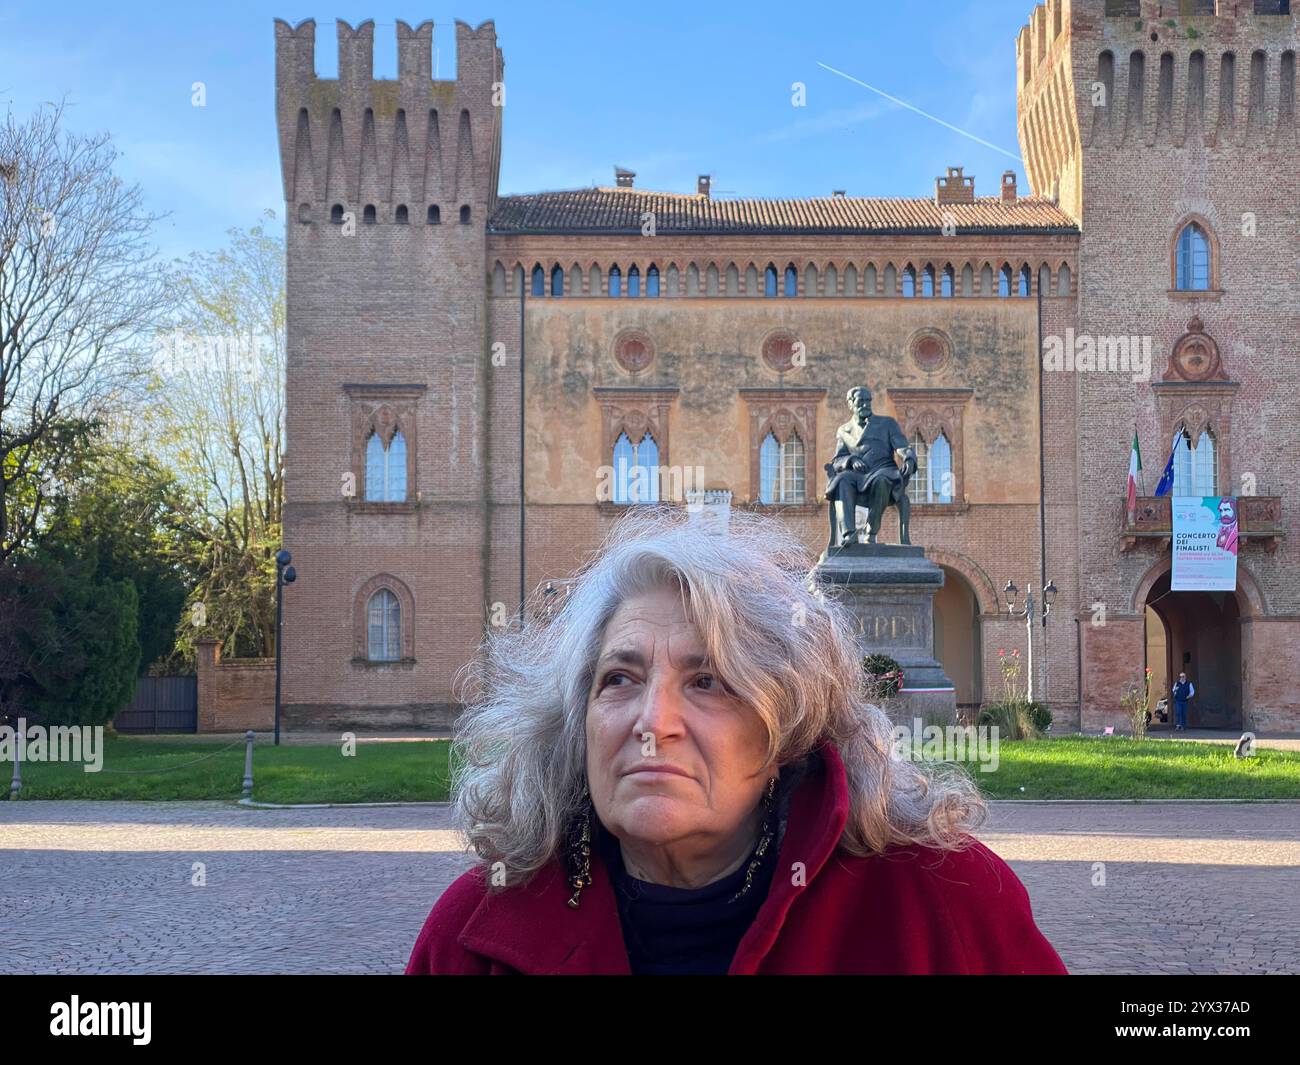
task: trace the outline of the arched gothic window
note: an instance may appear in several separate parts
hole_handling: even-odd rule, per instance
[[[760,475],[759,496],[760,502],[787,504],[806,502],[805,475],[805,456],[804,445],[797,433],[792,432],[784,443],[778,442],[774,433],[769,432],[764,439],[760,449]]]
[[[367,442],[366,455],[365,498],[367,502],[404,502],[406,498],[407,450],[405,438],[400,430],[395,430],[388,446],[384,446],[378,433],[373,431]]]
[[[382,588],[372,595],[367,605],[367,658],[372,661],[397,661],[401,659],[401,608],[397,596],[388,588]]]

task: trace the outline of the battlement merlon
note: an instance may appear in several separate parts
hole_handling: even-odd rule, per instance
[[[285,199],[287,203],[359,202],[494,202],[499,166],[502,98],[495,89],[504,80],[504,63],[491,19],[475,27],[456,21],[457,78],[432,79],[433,22],[428,20],[414,27],[400,20],[396,22],[398,78],[373,78],[373,19],[356,26],[337,20],[338,78],[319,78],[314,67],[316,21],[308,18],[295,26],[276,18],[276,105]]]
[[[456,81],[488,87],[501,80],[503,66],[493,20],[487,20],[475,28],[458,19],[455,24],[457,67]],[[294,26],[278,18],[274,20],[278,85],[306,90],[313,82],[334,80],[317,78],[314,61],[316,21],[308,18]],[[338,81],[346,86],[357,87],[373,80],[374,21],[366,20],[354,28],[344,20],[337,20]],[[414,27],[401,20],[396,20],[398,82],[431,81],[434,22],[427,20]]]
[[[1291,14],[1285,14],[1283,0],[1047,0],[1034,8],[1029,19],[1016,36],[1017,84],[1022,87],[1034,81],[1060,35],[1130,44],[1133,48],[1152,47],[1149,35],[1152,30],[1176,36],[1188,35],[1206,42],[1236,42],[1239,49],[1254,40],[1267,49],[1268,43],[1286,40],[1300,22],[1300,3],[1291,2]]]

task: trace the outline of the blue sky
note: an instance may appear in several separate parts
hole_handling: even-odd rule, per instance
[[[946,165],[963,165],[981,194],[996,194],[1001,171],[1014,168],[1025,188],[1022,164],[818,66],[835,68],[1016,155],[1014,38],[1032,6],[1030,0],[860,0],[856,3],[576,4],[492,0],[448,6],[314,8],[255,2],[167,4],[0,0],[0,104],[23,116],[45,101],[68,100],[67,125],[82,131],[107,131],[121,152],[119,175],[142,187],[149,210],[169,216],[157,226],[157,244],[167,257],[220,246],[229,227],[251,225],[268,206],[284,216],[275,126],[273,18],[317,20],[317,73],[333,77],[337,71],[334,20],[376,21],[376,77],[396,76],[395,20],[433,20],[441,77],[454,75],[454,20],[495,20],[506,63],[507,92],[501,183],[502,193],[613,183],[614,164],[635,169],[639,187],[693,192],[697,174],[712,173],[717,196],[813,196],[843,187],[850,195],[927,196]],[[807,85],[807,107],[792,107],[791,84]],[[207,85],[207,106],[191,106],[191,84]]]

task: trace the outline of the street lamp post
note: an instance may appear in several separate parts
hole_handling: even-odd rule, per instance
[[[1017,608],[1016,603],[1020,593],[1013,581],[1009,580],[1003,590],[1009,615],[1013,617],[1025,619],[1027,643],[1027,701],[1033,703],[1034,697],[1033,623],[1035,616],[1035,602],[1031,586],[1026,588],[1024,608]],[[1058,591],[1053,582],[1049,580],[1042,590],[1041,620],[1044,627],[1045,639],[1047,618]]]
[[[281,672],[282,650],[282,609],[284,585],[293,583],[296,579],[296,573],[291,563],[292,556],[289,551],[282,549],[275,555],[276,569],[276,613],[275,632],[276,654],[274,712],[274,743],[277,747],[280,743],[281,719]]]

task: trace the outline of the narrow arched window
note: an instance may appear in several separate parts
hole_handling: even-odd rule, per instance
[[[616,265],[610,268],[608,276],[608,295],[611,297],[618,297],[622,295],[622,281],[620,268]]]
[[[908,494],[913,503],[921,503],[928,502],[927,493],[928,477],[929,447],[918,432],[912,440],[912,448],[916,456],[917,465],[916,470],[908,485]]]
[[[330,221],[334,224],[343,224],[344,209],[342,204],[334,204],[331,208]]]
[[[945,267],[941,281],[941,295],[944,297],[953,297],[955,294],[955,276],[953,267],[950,265]]]
[[[652,503],[659,501],[659,462],[657,445],[648,431],[635,446],[625,433],[621,433],[614,447],[613,460],[614,483],[613,502],[620,504]]]
[[[805,456],[804,445],[797,433],[792,433],[785,442],[778,442],[774,433],[769,432],[760,446],[760,473],[759,502],[771,504],[792,504],[805,502]]]
[[[1203,291],[1209,289],[1211,257],[1209,238],[1204,229],[1197,222],[1189,222],[1179,233],[1176,251],[1176,289],[1182,291]]]
[[[311,221],[311,208],[310,204],[304,203],[299,205],[298,218],[299,223],[309,224]]]
[[[1028,297],[1031,293],[1031,271],[1027,264],[1022,266],[1018,274],[1017,289],[1018,296],[1023,297]]]
[[[397,205],[395,213],[395,223],[402,225],[409,224],[408,209],[406,205]]]
[[[553,267],[551,274],[550,296],[557,297],[563,296],[564,290],[564,271],[558,264]]]
[[[648,268],[646,280],[646,296],[649,298],[658,298],[660,295],[660,274],[657,266],[652,265]],[[670,272],[670,281],[672,276]]]
[[[437,204],[428,206],[426,220],[427,224],[440,224],[441,220],[440,215],[440,208]]]
[[[539,264],[534,266],[531,276],[531,290],[530,294],[535,297],[543,297],[545,294],[545,273],[543,269]]]
[[[952,448],[946,436],[941,432],[932,444],[927,444],[918,432],[914,437],[912,445],[917,457],[917,469],[908,487],[909,496],[914,503],[951,503],[953,498]]]
[[[377,219],[376,214],[376,209],[374,205],[369,204],[364,207],[363,214],[363,224],[374,225]]]
[[[398,661],[401,657],[401,614],[400,603],[396,595],[388,589],[380,589],[370,599],[367,605],[367,658],[372,661]]]
[[[1189,434],[1184,428],[1175,461],[1175,476],[1173,494],[1177,496],[1205,497],[1217,495],[1217,450],[1214,438],[1208,430],[1202,430],[1194,443]]]
[[[798,277],[796,268],[792,265],[788,265],[785,270],[784,277],[784,286],[783,295],[786,297],[793,297],[797,296],[798,286]]]
[[[776,268],[770,264],[765,268],[764,281],[764,296],[770,298],[775,298],[778,294],[778,280]]]
[[[999,297],[1009,298],[1012,292],[1013,276],[1010,265],[1004,265],[999,272],[999,284],[998,293]]]
[[[460,224],[469,224],[471,219],[471,208],[467,205],[462,205],[459,214]]]
[[[916,296],[916,284],[917,278],[915,268],[909,264],[904,271],[902,281],[902,296],[911,298]]]
[[[365,499],[369,502],[404,502],[406,498],[407,464],[407,451],[405,439],[401,431],[397,429],[393,434],[388,446],[384,446],[378,433],[372,433],[367,442],[366,451]]]
[[[930,494],[930,501],[942,503],[952,503],[953,476],[952,465],[952,449],[946,436],[941,432],[930,448],[928,470],[928,490]]]
[[[935,271],[932,265],[927,265],[923,271],[922,280],[922,296],[932,298],[935,296]]]
[[[634,265],[629,269],[627,281],[627,293],[628,297],[640,297],[641,293],[641,278],[639,268]]]

